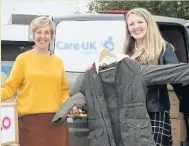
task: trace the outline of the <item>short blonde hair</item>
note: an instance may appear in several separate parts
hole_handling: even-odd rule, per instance
[[[30,31],[29,29],[30,33],[30,37],[33,39],[34,38],[34,34],[38,28],[39,28],[45,25],[49,25],[51,29],[51,34],[53,39],[55,32],[55,24],[51,19],[50,17],[46,16],[41,16],[36,18],[31,22],[30,27]]]
[[[140,59],[141,62],[146,62],[150,64],[157,64],[158,59],[163,50],[164,53],[165,47],[165,41],[161,35],[157,24],[151,13],[147,10],[143,8],[134,8],[129,11],[126,16],[126,22],[130,14],[134,14],[143,18],[144,18],[147,24],[147,33],[144,39],[145,50],[141,57],[140,56],[141,61]],[[130,48],[136,40],[131,37],[127,25],[126,30],[126,40],[124,48],[125,49],[127,49],[123,51],[125,52],[131,51],[135,48]]]

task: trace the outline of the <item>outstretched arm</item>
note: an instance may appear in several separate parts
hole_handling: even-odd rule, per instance
[[[147,85],[164,84],[182,83],[189,83],[189,64],[181,63],[182,64],[172,65],[151,65],[147,66],[141,65],[137,63],[136,63],[140,74],[144,77],[144,81],[145,81]]]

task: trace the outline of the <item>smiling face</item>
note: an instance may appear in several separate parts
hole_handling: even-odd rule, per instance
[[[144,18],[137,15],[131,13],[131,15],[130,13],[127,19],[128,31],[129,29],[130,34],[133,38],[137,40],[141,40],[146,36],[147,30],[147,24]]]
[[[36,28],[35,32],[34,33],[34,39],[35,45],[37,48],[44,49],[48,49],[49,47],[50,41],[51,43],[52,35],[52,31],[50,25],[46,24],[47,25],[44,25],[40,27]]]

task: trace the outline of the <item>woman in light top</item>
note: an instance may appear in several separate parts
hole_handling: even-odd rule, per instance
[[[30,50],[18,55],[16,59],[10,74],[8,78],[2,86],[1,89],[1,100],[2,102],[12,97],[15,92],[17,92],[16,102],[17,104],[19,119],[19,140],[20,146],[69,146],[69,136],[67,123],[66,121],[60,125],[52,125],[51,122],[54,115],[63,103],[69,96],[69,90],[65,75],[63,63],[61,59],[53,54],[49,50],[49,45],[54,35],[55,30],[55,26],[53,22],[47,17],[41,16],[32,21],[30,27],[33,38],[35,43],[34,47]]]

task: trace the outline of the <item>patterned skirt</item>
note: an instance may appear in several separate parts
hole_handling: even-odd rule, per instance
[[[163,111],[165,112],[157,112],[155,113],[149,112],[149,115],[151,120],[153,135],[156,145],[157,146],[171,146],[173,145],[172,136],[171,128],[170,115],[168,111]]]

